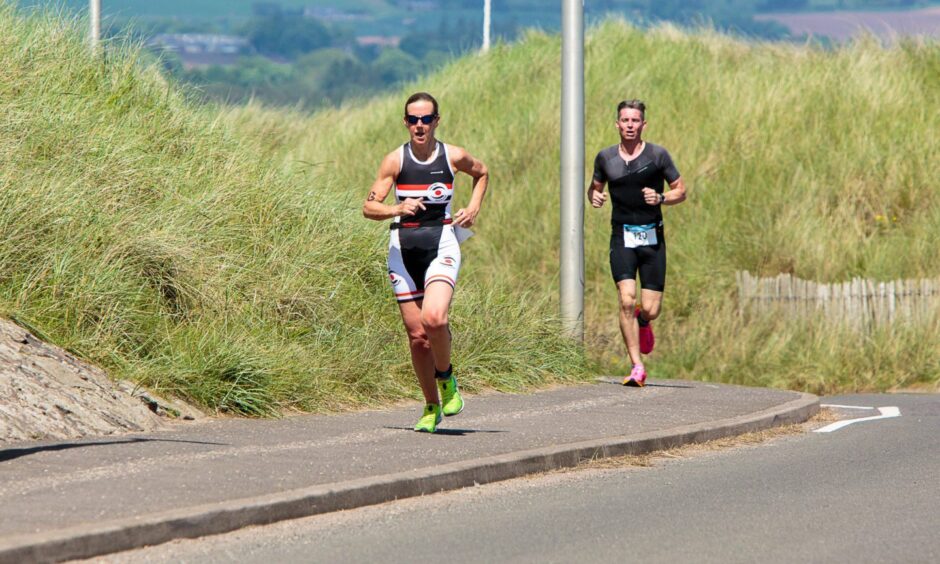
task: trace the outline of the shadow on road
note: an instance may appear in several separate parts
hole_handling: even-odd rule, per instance
[[[679,388],[684,389],[691,389],[695,386],[688,385],[668,384],[664,384],[651,382],[646,382],[645,387]],[[598,380],[598,383],[615,385],[621,387],[630,388],[630,386],[625,386],[619,381],[603,379],[604,380]]]
[[[228,443],[221,443],[202,441],[195,441],[171,439],[133,438],[115,440],[90,442],[61,443],[22,448],[13,448],[0,450],[0,462],[4,462],[25,456],[42,452],[65,450],[69,449],[99,446],[104,446],[141,443],[146,442],[170,442],[196,444],[219,446],[228,446]]]
[[[504,433],[509,432],[504,430],[490,430],[470,429],[438,428],[433,435],[464,436],[469,434],[482,433]],[[412,427],[384,426],[387,429],[408,431],[411,432],[415,432]]]

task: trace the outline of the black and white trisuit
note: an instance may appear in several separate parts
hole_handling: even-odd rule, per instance
[[[400,203],[407,198],[420,198],[426,210],[418,209],[414,215],[397,217],[391,225],[388,261],[388,269],[393,291],[398,302],[404,302],[423,299],[426,286],[435,282],[447,283],[452,287],[456,286],[461,260],[461,254],[451,217],[451,203],[453,194],[455,173],[451,166],[446,145],[438,140],[434,151],[427,161],[419,161],[414,155],[408,142],[399,149],[400,170],[395,182],[396,203]]]

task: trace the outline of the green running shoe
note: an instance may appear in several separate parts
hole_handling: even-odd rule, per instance
[[[453,416],[459,414],[463,410],[464,402],[458,388],[456,378],[451,374],[449,378],[437,379],[437,383],[441,398],[442,404],[442,411],[445,416]]]
[[[414,428],[415,431],[422,432],[434,433],[442,419],[441,412],[441,406],[436,404],[427,404],[425,408],[422,416],[416,424]]]

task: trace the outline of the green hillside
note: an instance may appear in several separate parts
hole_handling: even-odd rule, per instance
[[[870,39],[833,50],[791,45],[743,43],[709,32],[688,34],[667,26],[646,33],[619,22],[610,22],[590,32],[586,50],[587,164],[598,149],[617,142],[613,121],[617,101],[636,96],[649,102],[647,138],[670,149],[690,188],[690,201],[665,213],[670,252],[665,315],[656,325],[659,345],[649,364],[655,375],[788,387],[820,392],[936,385],[940,378],[940,325],[896,327],[861,336],[821,318],[798,324],[775,317],[745,318],[738,313],[734,273],[740,269],[767,276],[785,272],[828,283],[858,276],[882,280],[940,276],[940,196],[933,186],[940,175],[940,48],[936,42],[906,42],[887,48]],[[323,112],[308,118],[250,108],[235,114],[244,131],[264,131],[269,148],[281,154],[285,171],[306,163],[355,208],[368,186],[381,155],[405,139],[400,106],[408,90],[428,89],[442,102],[441,139],[469,148],[491,166],[492,192],[480,217],[479,237],[470,243],[463,280],[489,280],[492,288],[523,288],[554,298],[557,294],[560,40],[556,37],[533,33],[518,45],[499,47],[486,56],[469,56],[394,95]],[[616,298],[607,267],[608,210],[587,210],[587,322],[592,355],[608,370],[627,369],[616,325]],[[503,320],[486,311],[493,324]]]
[[[71,24],[40,16],[23,19],[0,7],[0,119],[5,131],[0,138],[0,312],[120,376],[227,411],[254,414],[337,409],[418,395],[400,322],[388,289],[384,264],[387,227],[361,218],[360,207],[381,156],[406,138],[399,119],[405,94],[420,88],[436,93],[442,103],[441,139],[467,147],[488,163],[494,177],[475,237],[465,246],[465,268],[454,305],[455,363],[467,388],[520,389],[591,376],[594,361],[609,371],[626,369],[615,321],[616,299],[606,266],[609,209],[587,212],[587,319],[590,359],[556,334],[558,209],[559,39],[538,33],[484,56],[469,56],[398,93],[309,116],[252,107],[222,111],[196,105],[128,49],[93,58]],[[936,43],[905,43],[888,49],[868,40],[836,50],[739,42],[710,33],[687,34],[668,27],[646,32],[612,21],[590,33],[587,49],[587,163],[597,149],[615,142],[614,109],[620,98],[638,96],[649,101],[649,139],[669,147],[690,188],[690,201],[666,212],[670,257],[665,315],[656,325],[659,344],[649,363],[653,377],[682,377],[823,391],[935,386],[940,379],[940,322],[859,335],[820,319],[803,324],[738,315],[733,273],[741,269],[770,276],[782,271],[826,282],[857,275],[878,279],[939,276],[940,198],[932,185],[940,175],[940,50]]]
[[[386,279],[384,227],[361,218],[359,192],[345,189],[350,180],[309,162],[283,167],[269,152],[272,130],[239,131],[217,110],[198,106],[139,59],[135,49],[108,50],[104,57],[94,57],[83,42],[83,27],[46,16],[20,17],[0,6],[0,124],[0,313],[121,377],[225,411],[261,415],[293,410],[328,410],[420,395],[411,369],[406,340]],[[555,335],[551,304],[531,287],[494,286],[481,277],[462,282],[452,316],[456,334],[455,361],[465,387],[515,389],[586,376],[582,353]]]

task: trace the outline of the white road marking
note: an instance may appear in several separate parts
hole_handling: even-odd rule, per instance
[[[898,407],[891,406],[889,407],[881,407],[877,408],[881,415],[875,416],[852,419],[837,422],[824,427],[815,431],[817,433],[826,433],[835,431],[854,423],[897,417],[901,415],[900,411]],[[842,406],[846,408],[851,406]]]
[[[849,409],[855,409],[872,410],[876,409],[875,407],[865,406],[857,406],[834,404],[821,404],[820,407],[827,407]]]

